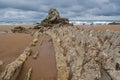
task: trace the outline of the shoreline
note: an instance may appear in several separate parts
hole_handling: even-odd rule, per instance
[[[7,25],[0,25],[0,32],[5,33],[11,33],[11,29],[14,29],[12,28],[20,26],[26,28],[31,28],[35,26],[37,24],[13,24],[9,25],[5,24]]]
[[[20,26],[28,29],[28,28],[32,28],[38,24],[7,24],[1,25],[0,23],[0,34],[8,33],[12,33],[11,30],[12,29],[15,27],[16,27]],[[73,26],[78,26],[87,28],[91,30],[98,30],[96,31],[101,30],[108,30],[106,29],[114,30],[118,30],[119,32],[120,28],[120,25],[75,25]]]

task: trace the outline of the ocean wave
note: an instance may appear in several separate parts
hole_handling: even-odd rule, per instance
[[[117,21],[113,20],[104,20],[100,21],[96,20],[83,20],[85,21],[79,20],[74,20],[72,21],[71,19],[70,23],[73,23],[75,25],[108,25],[110,23],[114,23],[112,22],[119,23],[120,23],[120,20],[115,20]]]

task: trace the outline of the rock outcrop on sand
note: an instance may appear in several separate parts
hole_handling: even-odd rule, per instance
[[[30,80],[30,79],[32,72],[32,68],[30,68],[27,73],[24,79],[25,80]]]
[[[27,47],[23,53],[24,54],[22,54],[13,62],[7,65],[4,71],[4,73],[3,71],[0,77],[0,80],[16,80],[17,76],[18,76],[21,69],[28,56],[30,55],[31,51],[31,49]]]
[[[0,80],[17,80],[17,76],[18,76],[20,72],[23,67],[23,65],[27,59],[29,55],[30,55],[32,51],[31,47],[27,47],[21,55],[14,61],[7,65],[4,71],[0,73]],[[38,41],[39,33],[39,31],[36,31],[33,36],[34,38],[32,42],[33,45],[34,43],[34,47]],[[32,72],[32,68],[31,67],[26,75],[24,80],[30,80],[30,77]],[[2,61],[0,61],[0,67],[2,65]]]
[[[67,27],[57,28],[46,32],[52,37],[56,54],[56,64],[58,72],[57,73],[57,80],[120,80],[120,31],[112,31],[108,30],[104,31],[96,31],[88,30],[78,26],[71,26]]]
[[[113,23],[109,23],[109,25],[120,25],[119,21],[118,23],[116,22],[111,22]]]
[[[70,24],[68,18],[61,18],[61,17],[58,10],[54,8],[51,8],[48,13],[48,16],[44,19],[40,22],[42,23],[40,23],[35,26],[34,25],[34,29],[40,29],[40,32],[42,32],[55,27],[59,27],[65,25],[73,25],[71,24]]]
[[[2,72],[0,76],[0,80],[17,80],[16,78],[20,71],[24,63],[31,52],[31,48],[33,48],[38,45],[42,45],[42,40],[40,44],[39,37],[40,32],[44,32],[46,35],[46,33],[52,37],[52,39],[54,47],[55,51],[56,62],[57,72],[57,80],[120,80],[120,31],[113,31],[109,30],[103,31],[95,31],[83,28],[84,27],[76,26],[70,26],[69,24],[69,20],[66,18],[61,18],[59,13],[57,9],[51,8],[49,11],[48,15],[42,22],[33,28],[36,29],[40,29],[33,33],[33,40],[32,40],[30,48],[26,48],[24,52],[13,62],[7,65],[4,71],[5,72]],[[25,28],[21,27],[16,27],[11,31],[16,32],[25,32],[26,30]],[[32,72],[32,68],[30,68],[24,79],[25,80],[29,80]],[[36,60],[39,54],[38,50],[37,52],[33,55],[33,59]],[[0,67],[2,64],[2,62],[0,62]],[[39,44],[36,43],[39,42]]]
[[[69,24],[69,20],[66,18],[61,18],[59,13],[57,9],[53,8],[52,7],[49,11],[48,15],[42,22],[41,20],[41,25],[46,26],[53,26],[55,24],[64,24],[62,25],[66,24]]]
[[[15,28],[10,30],[14,33],[22,33],[26,31],[27,30],[23,27],[19,26],[17,27],[13,27]]]

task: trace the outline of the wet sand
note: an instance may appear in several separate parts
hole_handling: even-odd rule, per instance
[[[34,68],[33,69],[32,76],[31,75],[31,80],[56,80],[57,68],[56,70],[55,54],[54,49],[51,39],[51,37],[46,34],[41,34],[39,38],[39,42],[37,43],[36,47],[33,47],[32,49],[32,53],[30,57],[28,58],[23,67],[21,71],[19,76],[18,76],[17,80],[22,80],[24,79],[25,75],[30,67]],[[0,72],[5,68],[6,64],[10,63],[16,59],[22,52],[23,54],[24,49],[28,46],[29,46],[32,40],[32,36],[28,35],[30,34],[25,34],[19,33],[21,34],[16,33],[18,34],[14,34],[10,33],[12,34],[0,34],[0,61],[1,59],[4,63],[0,69]],[[88,29],[93,30],[108,30],[106,29],[115,30],[120,30],[120,26],[118,25],[100,25],[96,27],[96,26],[89,27]],[[22,26],[27,28],[32,27],[35,25],[0,25],[0,32],[11,31],[9,30],[17,26]],[[32,56],[37,52],[35,51],[39,51],[39,55],[35,61],[32,57]],[[41,42],[42,40],[42,44]]]
[[[96,31],[100,30],[101,31],[106,30],[110,30],[119,31],[120,29],[120,25],[98,25],[96,26],[90,27],[87,29],[94,30],[98,30]]]
[[[31,56],[30,56],[26,62],[25,61],[24,67],[21,71],[20,76],[16,79],[19,80],[23,80],[25,76],[25,72],[26,74],[28,70],[31,66],[33,69],[33,71],[31,76],[31,80],[56,80],[56,76],[57,72],[55,58],[53,45],[51,41],[51,37],[45,34],[41,34],[43,35],[40,35],[39,40],[36,46],[34,47],[33,47]],[[36,58],[38,59],[34,59],[32,58],[33,56],[36,52],[37,50],[39,53],[38,57]],[[42,44],[41,42],[42,40]]]
[[[32,47],[32,53],[30,57],[29,56],[23,67],[17,79],[18,80],[23,80],[25,76],[25,75],[28,71],[28,70],[31,66],[33,69],[31,77],[31,80],[56,80],[56,75],[57,71],[55,61],[54,50],[53,45],[51,41],[51,37],[45,34],[44,34],[40,36],[39,41],[35,47]],[[28,46],[29,46],[32,41],[32,36],[31,36],[27,34],[21,34],[23,33],[19,34],[18,33],[16,34],[0,34],[0,61],[1,59],[4,63],[0,69],[0,72],[4,70],[6,65],[10,63],[16,59],[22,52],[23,54],[24,49]],[[37,52],[35,51],[39,51],[39,55],[35,61],[32,57],[32,56]],[[41,40],[43,41],[41,45]]]
[[[23,34],[0,34],[0,61],[1,59],[4,63],[4,66],[3,64],[1,70],[3,70],[5,68],[6,64],[10,63],[16,59],[22,52],[23,54],[23,52],[26,47],[27,46],[28,46],[32,39],[29,35]]]

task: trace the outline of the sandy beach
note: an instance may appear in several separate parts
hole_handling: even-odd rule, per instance
[[[41,35],[40,34],[39,41],[42,41],[42,43],[40,42],[35,46],[37,47],[33,47],[31,56],[28,58],[24,65],[24,66],[21,71],[19,76],[18,76],[17,80],[23,80],[25,76],[25,75],[30,67],[34,68],[33,69],[33,74],[31,76],[31,80],[56,80],[56,71],[57,71],[55,63],[55,58],[53,45],[51,41],[51,37],[45,34]],[[1,59],[4,63],[0,69],[0,72],[2,72],[5,68],[6,65],[14,61],[25,49],[25,48],[31,44],[33,38],[30,34],[18,33],[3,33],[5,34],[0,34],[0,61]],[[16,27],[16,25],[2,25],[0,27],[0,31],[8,30],[8,31],[14,27]],[[32,58],[33,56],[36,52],[37,50],[39,53],[39,55],[37,59],[35,60]],[[33,25],[17,25],[18,26],[22,26],[26,28],[31,27],[33,27]]]
[[[110,30],[119,31],[120,29],[120,25],[98,25],[88,28],[91,30],[98,30],[96,31],[100,30],[101,31],[106,30]]]
[[[53,44],[51,37],[46,34],[41,34],[39,37],[39,41],[41,41],[37,43],[36,47],[33,47],[32,49],[32,53],[25,63],[17,79],[18,80],[23,80],[25,76],[25,75],[30,67],[34,68],[31,76],[31,80],[55,80],[57,79],[57,75],[56,62],[54,49]],[[17,26],[21,26],[27,28],[33,27],[35,25],[30,25],[25,24],[27,25],[0,25],[0,32],[5,32],[1,34],[0,35],[0,61],[1,59],[4,63],[0,69],[0,73],[1,72],[5,69],[5,66],[13,61],[22,53],[23,53],[24,49],[28,46],[29,46],[33,38],[34,37],[29,34],[19,33],[7,33],[12,29]],[[97,31],[98,30],[102,30],[100,31],[107,30],[115,30],[120,31],[120,26],[118,25],[97,25],[99,26],[89,27],[88,29]],[[35,61],[32,57],[35,53],[37,50],[39,53],[39,55],[37,59]]]
[[[31,0],[0,0],[0,80],[120,80],[120,0],[75,0],[73,3],[73,0],[57,0],[53,1],[47,0],[35,0],[37,1]]]
[[[37,24],[16,24],[12,25],[0,25],[0,33],[6,33],[11,32],[11,28],[12,29],[15,27],[21,26],[25,28],[32,28]],[[92,26],[94,25],[89,25],[88,29],[93,30],[108,30],[106,29],[113,30],[120,30],[120,25],[96,25]],[[82,26],[85,27],[83,26],[87,27],[84,25],[76,25],[82,27]]]

